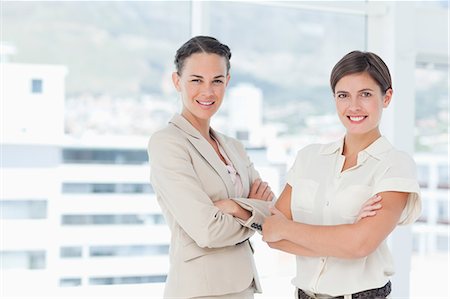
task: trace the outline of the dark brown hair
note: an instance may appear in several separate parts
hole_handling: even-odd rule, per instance
[[[377,83],[384,94],[388,89],[392,89],[392,82],[390,73],[388,67],[378,55],[370,52],[352,51],[344,56],[334,67],[331,73],[330,79],[330,83],[332,91],[334,94],[337,82],[345,76],[353,74],[367,72]]]
[[[219,42],[216,38],[208,36],[197,36],[192,38],[185,43],[177,50],[174,61],[178,75],[179,74],[180,76],[186,59],[193,54],[197,53],[201,53],[216,54],[225,58],[227,67],[227,74],[230,69],[230,63],[231,53],[230,48],[226,45]]]

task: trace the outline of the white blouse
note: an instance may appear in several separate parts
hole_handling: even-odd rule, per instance
[[[341,172],[345,159],[342,154],[343,148],[343,140],[333,143],[324,145],[316,144],[308,146],[299,151],[295,162],[288,174],[287,182],[292,188],[291,210],[294,221],[316,225],[333,225],[354,223],[361,207],[365,201],[375,194],[386,191],[410,192],[408,200],[398,224],[408,224],[413,222],[418,218],[421,208],[419,187],[416,176],[416,167],[414,162],[406,153],[396,150],[384,137],[380,137],[363,151],[359,152],[357,160],[357,165]],[[376,250],[367,257],[356,259],[346,259],[331,257],[307,257],[297,256],[297,276],[291,281],[295,286],[306,291],[334,296],[350,294],[369,289],[381,287],[387,283],[390,276],[394,274],[394,266],[390,252],[384,240]]]

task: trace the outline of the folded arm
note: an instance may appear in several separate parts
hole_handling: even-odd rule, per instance
[[[283,240],[283,242],[273,244],[269,244],[273,247],[300,255],[309,256],[331,256],[343,258],[358,258],[366,256],[373,252],[386,237],[390,234],[397,224],[408,199],[409,193],[401,192],[382,192],[380,194],[383,199],[383,209],[379,210],[375,216],[364,218],[357,222],[352,224],[334,225],[330,226],[314,225],[310,225],[292,221],[292,216],[290,212],[291,192],[291,186],[286,184],[286,187],[277,203],[277,207],[281,212],[267,218],[263,226],[263,232],[264,240],[270,243]]]
[[[203,189],[195,171],[183,140],[165,135],[161,136],[155,135],[150,140],[148,149],[151,167],[151,182],[156,192],[168,210],[173,216],[175,220],[200,247],[216,248],[234,245],[247,239],[254,233],[251,229],[244,227],[230,215],[224,213],[214,205],[212,201]]]

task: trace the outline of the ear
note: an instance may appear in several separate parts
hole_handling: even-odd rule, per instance
[[[178,73],[177,72],[173,72],[172,75],[172,79],[174,86],[176,89],[176,90],[180,92],[181,91],[180,82],[180,77]]]
[[[383,97],[383,108],[387,108],[388,107],[390,103],[392,98],[393,92],[392,88],[389,88],[386,92],[384,96]]]
[[[231,80],[230,73],[228,73],[225,80],[226,80],[225,85],[225,87],[227,87],[230,80],[230,78]]]

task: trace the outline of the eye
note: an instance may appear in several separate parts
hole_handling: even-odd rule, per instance
[[[212,82],[215,84],[223,84],[224,83],[223,80],[217,79]]]
[[[370,97],[372,94],[370,92],[364,91],[366,92],[362,92],[361,95],[363,97]]]
[[[195,83],[199,83],[202,81],[199,79],[191,79],[190,82]]]
[[[340,93],[336,95],[336,98],[339,99],[346,99],[348,97],[347,94],[343,93]]]

